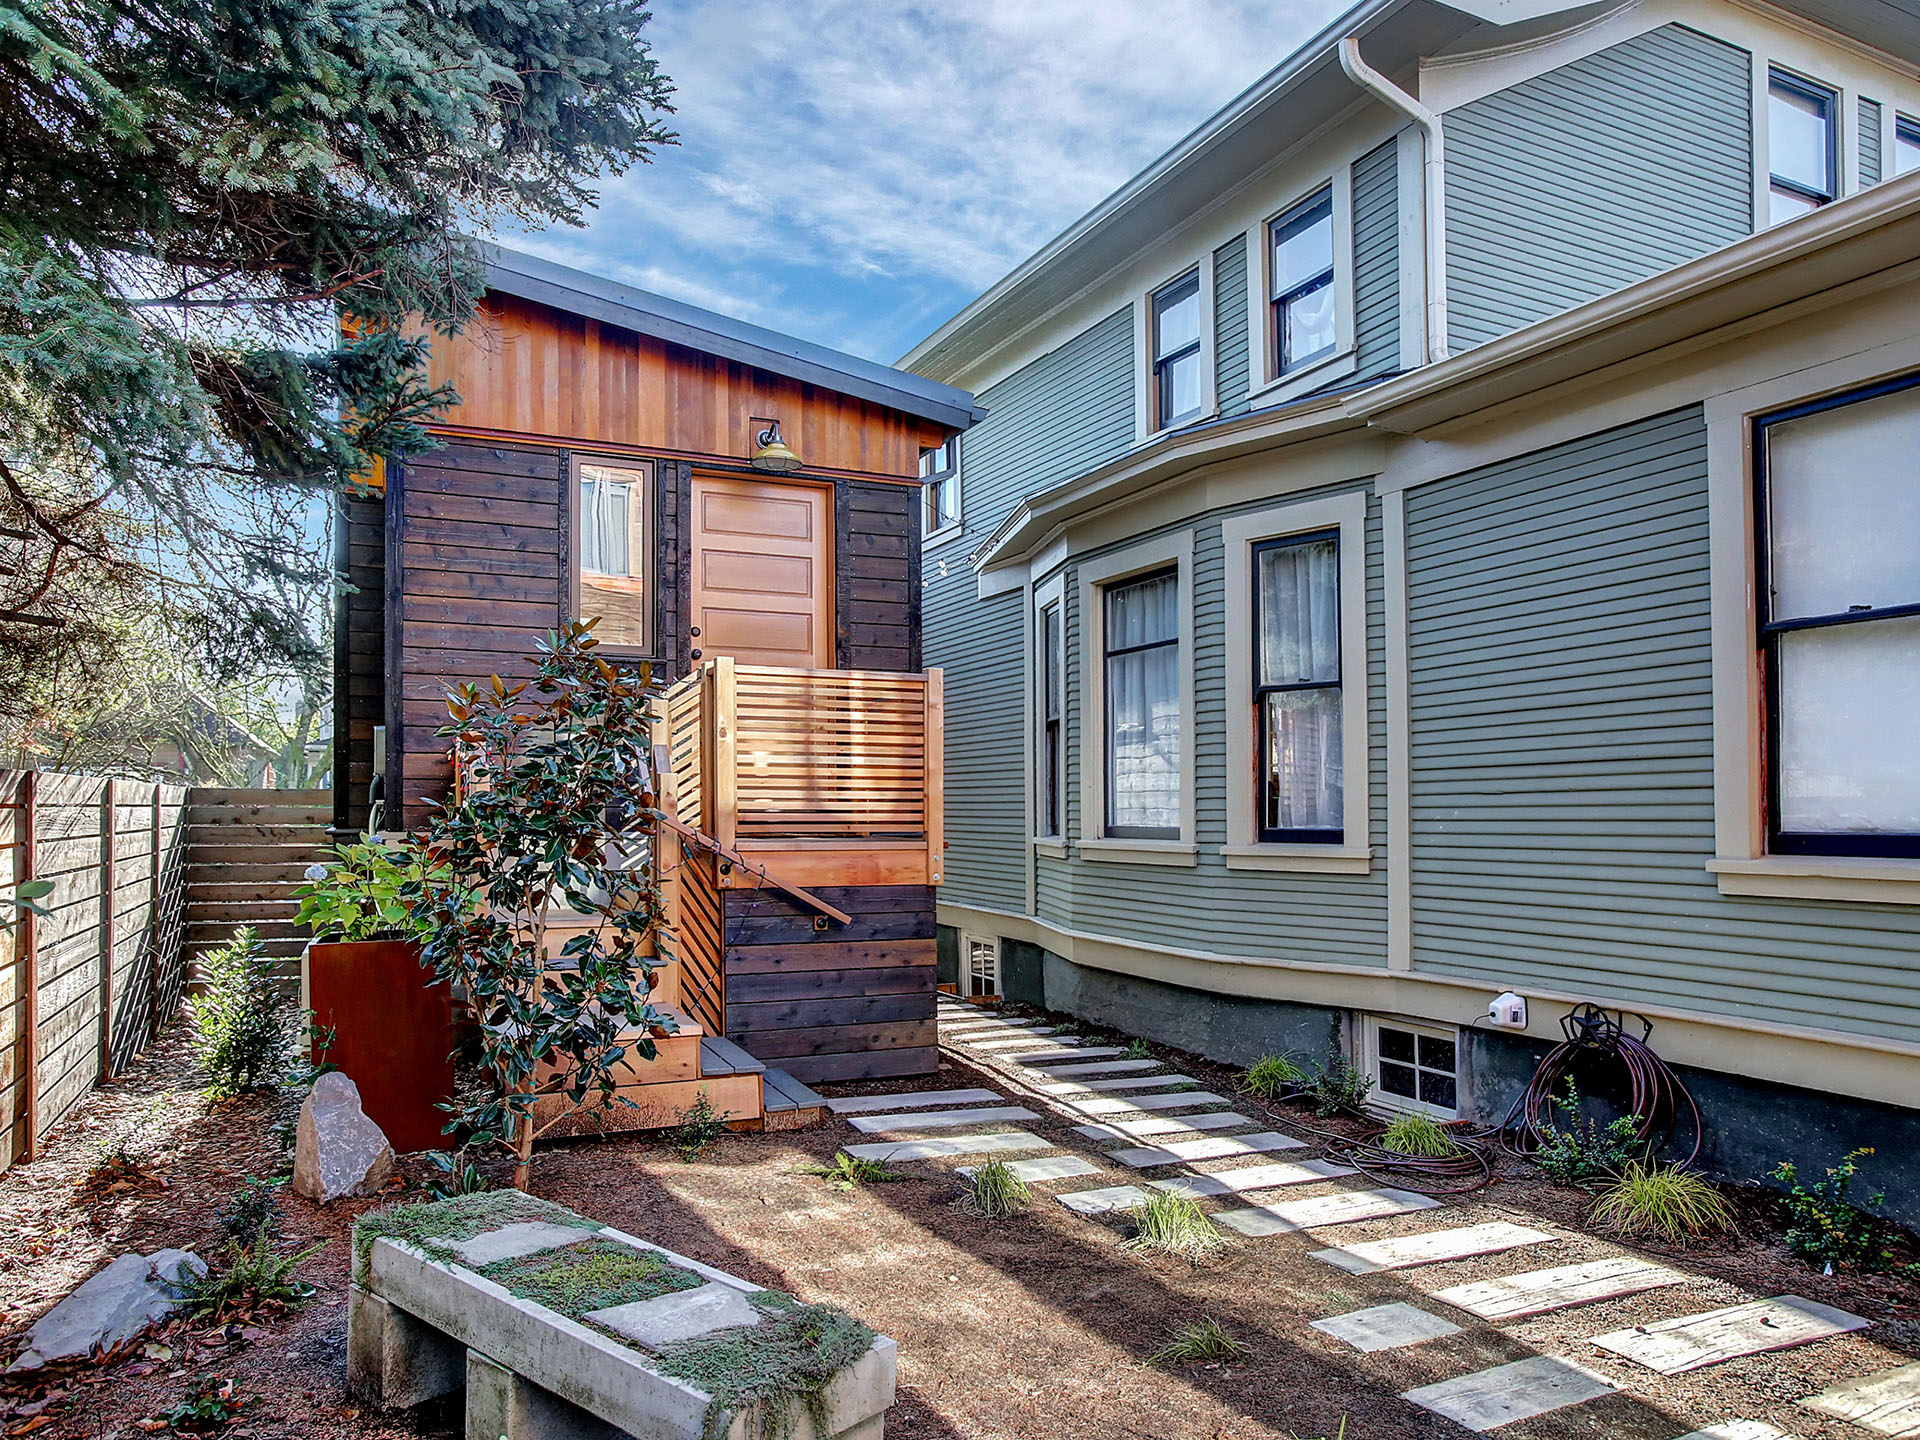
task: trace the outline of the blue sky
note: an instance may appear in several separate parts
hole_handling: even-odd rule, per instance
[[[888,363],[1292,51],[1344,7],[1340,0],[894,0],[663,0],[651,26],[657,55],[676,84],[678,146],[661,149],[655,163],[606,182],[589,228],[502,240],[563,262]]]

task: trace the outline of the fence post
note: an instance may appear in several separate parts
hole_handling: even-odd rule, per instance
[[[936,886],[943,882],[945,841],[944,832],[944,710],[943,671],[936,666],[925,671],[922,745],[925,781],[923,822],[928,848],[928,883]]]
[[[21,1160],[29,1163],[37,1158],[39,1085],[37,1053],[38,1008],[38,917],[26,910],[19,916],[19,982],[21,986],[21,1043],[23,1054],[22,1087],[24,1098],[24,1135]],[[18,875],[22,884],[36,877],[37,771],[29,770],[22,775],[19,821],[21,827]]]
[[[151,814],[151,866],[148,908],[148,941],[150,1004],[149,1042],[157,1038],[161,1029],[161,990],[162,976],[160,950],[161,938],[161,887],[162,783],[156,779],[153,783]]]
[[[112,1021],[113,1017],[116,913],[117,794],[115,779],[109,778],[105,781],[102,874],[102,902],[104,931],[102,942],[101,1020],[99,1074],[103,1082],[112,1078]]]
[[[713,779],[713,808],[708,818],[709,832],[721,845],[732,848],[737,840],[737,677],[732,656],[719,656],[712,661],[710,670],[713,711],[713,744],[711,752]]]

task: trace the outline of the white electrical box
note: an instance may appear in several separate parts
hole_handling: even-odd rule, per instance
[[[1524,1029],[1527,1024],[1527,1003],[1524,997],[1515,992],[1507,991],[1496,997],[1488,1006],[1488,1016],[1491,1024],[1505,1028]]]

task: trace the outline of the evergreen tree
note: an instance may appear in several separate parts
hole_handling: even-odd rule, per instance
[[[477,301],[481,278],[470,236],[499,222],[580,224],[598,176],[618,174],[674,138],[662,125],[671,91],[642,33],[649,13],[632,0],[0,0],[0,689],[25,686],[101,636],[88,615],[103,595],[125,596],[165,575],[186,585],[165,602],[221,670],[250,657],[318,669],[325,643],[300,624],[293,592],[328,572],[298,517],[301,497],[329,494],[370,473],[373,457],[403,458],[427,447],[424,423],[451,397],[426,386],[420,325],[458,329]]]

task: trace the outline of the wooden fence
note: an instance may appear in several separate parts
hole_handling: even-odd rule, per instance
[[[298,957],[307,937],[293,923],[298,906],[291,895],[309,865],[326,857],[333,806],[333,791],[194,788],[187,795],[188,861],[186,900],[186,947],[191,956],[226,943],[240,925],[250,925],[290,978],[297,973]]]

